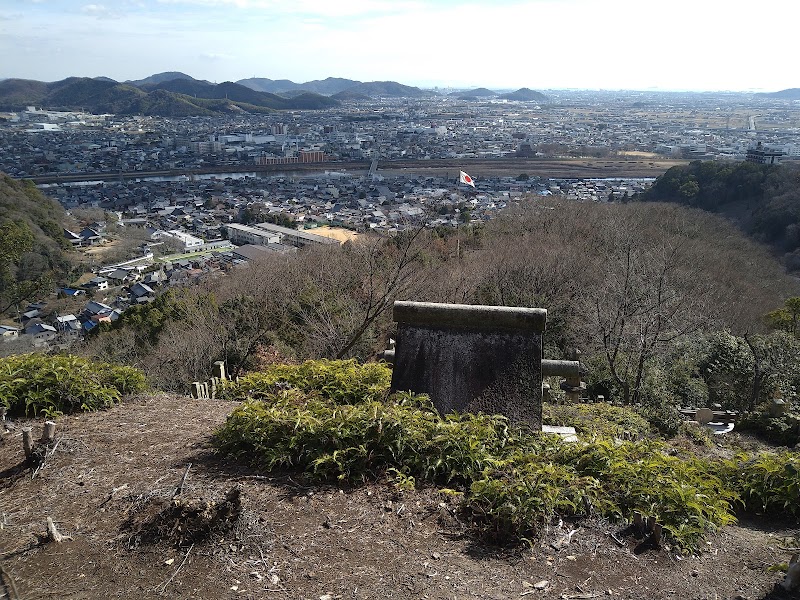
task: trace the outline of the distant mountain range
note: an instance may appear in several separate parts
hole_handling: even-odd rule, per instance
[[[486,88],[478,88],[470,90],[459,91],[449,94],[450,96],[465,100],[476,100],[488,98],[493,98],[498,96],[498,92],[493,91]]]
[[[779,99],[796,100],[800,100],[800,88],[792,88],[770,93],[762,93],[756,94],[757,96],[773,98]]]
[[[416,87],[408,86],[392,81],[370,82],[363,82],[347,79],[330,77],[324,80],[318,80],[302,83],[298,83],[288,80],[274,80],[263,78],[253,78],[240,80],[235,82],[257,91],[289,95],[301,90],[348,100],[381,97],[409,97],[413,98],[433,96],[434,92],[426,91]]]
[[[94,113],[135,114],[174,117],[199,116],[243,112],[269,112],[277,110],[316,110],[338,105],[339,101],[322,95],[306,92],[290,98],[259,92],[235,83],[227,82],[218,85],[198,80],[181,73],[166,73],[152,76],[138,82],[121,83],[103,77],[93,78],[72,77],[61,81],[49,83],[19,79],[0,80],[0,110],[19,110],[29,105],[53,109],[84,110]]]
[[[528,88],[522,88],[513,92],[512,92],[499,95],[499,98],[513,101],[534,102],[545,102],[550,101],[548,97],[540,92],[535,91]]]
[[[235,82],[257,91],[279,94],[301,90],[331,96],[363,83],[358,81],[347,79],[330,77],[324,80],[317,80],[304,83],[296,83],[292,81],[284,79],[280,80],[273,80],[265,78],[255,78],[243,79]]]
[[[363,82],[340,78],[330,78],[303,83],[263,78],[252,78],[217,84],[195,79],[182,72],[163,72],[136,81],[118,82],[106,77],[71,77],[54,83],[20,79],[0,79],[0,110],[19,110],[30,105],[52,109],[85,110],[94,113],[135,114],[172,117],[201,116],[230,113],[260,113],[281,110],[316,110],[337,106],[342,101],[356,101],[379,97],[390,98],[418,98],[436,96],[434,92],[390,81]],[[512,100],[544,102],[548,98],[542,94],[526,88],[502,95],[484,88],[454,93],[458,98],[477,99],[495,97]]]

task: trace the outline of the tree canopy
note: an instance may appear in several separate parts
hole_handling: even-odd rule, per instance
[[[734,220],[745,232],[774,249],[783,259],[785,266],[791,270],[800,270],[800,168],[792,165],[763,165],[746,162],[694,161],[688,165],[671,168],[662,176],[639,198],[648,201],[674,202],[722,214]]]
[[[28,301],[66,276],[69,270],[69,264],[64,251],[69,245],[63,234],[64,210],[57,202],[42,195],[32,183],[16,181],[4,174],[0,176],[0,314],[20,303]]]

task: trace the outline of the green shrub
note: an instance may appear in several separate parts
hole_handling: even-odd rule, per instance
[[[640,406],[636,408],[637,413],[646,420],[654,431],[666,437],[672,437],[678,434],[682,425],[686,421],[679,411],[677,406],[666,401],[652,400],[648,399]]]
[[[83,410],[95,410],[111,406],[120,400],[122,395],[143,391],[146,387],[144,375],[134,368],[102,363],[94,363],[79,357],[68,355],[23,354],[0,359],[0,404],[6,406],[10,414],[25,415],[54,415]]]
[[[642,438],[647,436],[650,430],[649,423],[632,408],[611,406],[605,403],[563,405],[543,404],[543,423],[547,425],[568,426],[574,427],[579,434],[601,437],[623,437],[627,434],[637,438]]]
[[[375,477],[390,468],[429,482],[448,483],[454,480],[465,481],[483,470],[508,440],[507,420],[499,416],[450,414],[443,417],[430,407],[427,398],[401,394],[397,403],[384,403],[375,401],[338,405],[322,399],[312,397],[301,403],[295,393],[287,391],[270,394],[264,401],[247,401],[235,409],[225,424],[215,435],[215,444],[222,452],[245,458],[269,470],[276,468],[298,468],[317,478],[357,481]]]
[[[472,524],[483,536],[494,542],[504,544],[520,541],[531,542],[539,532],[542,524],[554,514],[569,515],[585,513],[584,497],[591,501],[593,506],[608,505],[600,499],[600,482],[592,477],[580,477],[569,466],[537,460],[533,458],[529,461],[509,466],[504,469],[490,469],[471,484],[462,504]]]
[[[736,499],[736,494],[725,487],[723,480],[716,475],[708,462],[693,456],[672,456],[660,442],[643,442],[616,444],[608,442],[599,442],[582,448],[566,449],[566,453],[574,452],[573,460],[580,475],[596,477],[601,483],[601,489],[608,505],[616,507],[607,516],[613,517],[615,511],[620,516],[630,515],[634,510],[653,516],[664,525],[669,537],[686,548],[696,548],[706,532],[735,521],[732,511],[732,504]]]
[[[751,431],[763,439],[770,442],[791,447],[800,443],[800,413],[791,411],[779,417],[772,417],[764,407],[762,409],[744,415],[736,425],[736,429],[740,431]]]
[[[742,455],[724,462],[721,466],[722,475],[727,481],[728,486],[738,494],[740,506],[746,511],[757,513],[783,514],[796,518],[800,518],[800,454],[793,452],[763,453],[754,456]]]
[[[268,397],[281,387],[290,386],[306,392],[315,392],[323,397],[341,404],[350,404],[373,401],[383,399],[388,392],[391,381],[391,371],[384,363],[369,363],[361,365],[354,360],[341,361],[325,360],[307,361],[300,365],[272,365],[263,371],[250,374],[226,385],[223,392],[223,397],[234,400],[240,401],[250,398],[258,399]]]
[[[684,421],[679,428],[679,433],[683,435],[698,446],[713,447],[713,435],[708,428],[688,421]]]
[[[114,388],[123,396],[141,392],[147,388],[147,382],[146,377],[143,372],[136,368],[123,365],[117,365],[106,363],[95,363],[96,367],[100,369],[100,382],[102,386]]]
[[[479,414],[438,414],[427,397],[403,393],[379,399],[367,395],[360,400],[353,393],[336,395],[349,403],[330,398],[335,394],[314,389],[313,381],[328,383],[331,377],[296,377],[307,390],[275,388],[280,378],[258,391],[258,398],[244,401],[215,434],[214,442],[219,451],[263,468],[302,471],[313,480],[358,482],[388,477],[408,488],[420,484],[448,485],[460,493],[462,513],[480,534],[500,544],[533,540],[544,522],[554,516],[580,516],[592,513],[614,520],[629,518],[633,510],[658,519],[672,543],[687,550],[698,550],[704,535],[735,520],[735,507],[763,510],[795,517],[800,513],[798,455],[739,457],[725,461],[680,454],[657,441],[622,442],[601,438],[632,430],[645,434],[649,425],[633,411],[604,405],[548,406],[549,420],[578,425],[597,439],[573,443],[510,426],[504,417]],[[590,423],[597,411],[599,424]]]

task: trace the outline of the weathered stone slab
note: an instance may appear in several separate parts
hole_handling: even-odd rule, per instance
[[[699,408],[695,414],[695,418],[701,425],[705,425],[713,421],[714,415],[712,410],[707,408]]]
[[[541,348],[547,313],[545,309],[406,302],[394,302],[394,318],[398,325],[392,384],[393,389],[429,394],[440,412],[486,412],[506,415],[512,422],[525,423],[538,430],[541,426],[542,395]]]

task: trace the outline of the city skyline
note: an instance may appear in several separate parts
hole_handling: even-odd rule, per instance
[[[120,0],[103,4],[60,0],[24,0],[0,8],[0,52],[6,57],[0,76],[53,81],[72,76],[107,76],[119,81],[140,79],[162,71],[180,71],[199,79],[220,82],[256,77],[302,82],[329,77],[342,77],[362,81],[392,80],[412,86],[465,88],[481,86],[497,89],[610,89],[680,91],[773,91],[800,86],[793,74],[781,66],[792,51],[792,9],[788,0],[772,2],[769,15],[752,14],[745,19],[739,7],[718,0],[658,2],[567,0],[499,1],[489,5],[458,0],[345,0],[334,3],[305,0],[289,3],[272,0]]]

